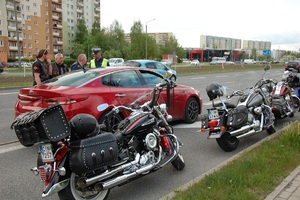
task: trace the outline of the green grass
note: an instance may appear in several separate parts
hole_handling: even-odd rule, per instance
[[[199,182],[189,188],[185,191],[178,191],[174,199],[179,200],[199,199],[204,200],[262,200],[278,186],[288,174],[300,164],[300,123],[297,122],[287,128],[277,136],[265,142],[256,148],[244,154],[221,169],[207,176]]]
[[[20,75],[16,75],[6,76],[0,77],[0,87],[7,87],[24,86],[31,86],[33,84],[33,80],[32,75],[28,75],[28,73],[26,76]]]

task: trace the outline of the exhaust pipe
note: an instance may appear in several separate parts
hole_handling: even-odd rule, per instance
[[[246,131],[247,131],[253,127],[253,125],[247,125],[243,127],[234,131],[228,133],[230,133],[230,135],[235,136]]]
[[[238,136],[235,137],[239,139],[241,138],[245,138],[243,137],[249,136],[253,134],[258,133],[257,131],[253,130],[252,130],[248,132]]]
[[[78,180],[78,184],[80,183],[81,186],[87,186],[102,180],[107,178],[127,168],[137,164],[139,162],[140,158],[140,154],[138,153],[135,158],[135,160],[129,163],[127,163],[118,167],[117,168],[110,171],[107,171],[97,176],[90,178],[88,178],[84,177]]]
[[[145,173],[147,173],[152,169],[157,166],[157,165],[161,160],[162,153],[162,149],[160,146],[160,151],[159,156],[156,163],[147,165],[139,169],[138,169],[134,172],[117,177],[104,182],[100,182],[95,185],[94,189],[98,191],[100,191],[112,188],[121,184],[139,175],[141,175]]]

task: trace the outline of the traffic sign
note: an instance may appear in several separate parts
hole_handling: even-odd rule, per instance
[[[271,50],[263,50],[263,55],[267,56],[270,55],[271,55]]]

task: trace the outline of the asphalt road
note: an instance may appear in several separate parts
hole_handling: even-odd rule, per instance
[[[268,136],[266,132],[261,133],[241,140],[239,145],[236,151],[228,153],[220,149],[215,140],[207,140],[207,133],[203,134],[198,132],[200,124],[201,123],[197,122],[191,125],[174,123],[175,133],[182,141],[184,145],[181,150],[187,165],[183,171],[177,171],[170,165],[144,177],[134,181],[121,187],[117,187],[112,189],[108,199],[120,199],[120,197],[125,200],[129,199],[142,200],[155,200],[160,198],[189,181],[206,172],[246,148]],[[37,146],[26,148],[17,143],[15,144],[0,146],[1,185],[0,188],[1,199],[10,199],[14,200],[21,199],[28,199],[33,200],[41,199],[41,194],[43,185],[39,177],[35,176],[28,170],[36,165]],[[262,76],[263,72],[253,71],[254,72],[214,74],[205,75],[185,76],[178,77],[178,83],[192,86],[199,91],[204,102],[203,107],[203,114],[210,105],[205,90],[206,85],[215,81],[234,89],[243,89],[252,85]],[[14,104],[16,100],[18,91],[18,89],[0,90],[0,116],[1,120],[0,129],[0,143],[15,141],[16,139],[15,133],[9,127],[14,118]],[[267,72],[266,77],[279,80],[284,70],[275,69]],[[294,118],[287,118],[279,122],[276,127],[278,131],[288,122],[298,119],[300,115],[297,113]],[[45,199],[58,200],[57,194]]]

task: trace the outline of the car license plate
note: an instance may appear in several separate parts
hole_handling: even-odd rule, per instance
[[[208,114],[209,120],[218,119],[219,117],[218,110],[214,109],[208,109]]]
[[[54,161],[54,156],[53,156],[51,144],[41,144],[40,147],[40,152],[42,159],[43,162],[46,163],[44,162],[49,162]]]

